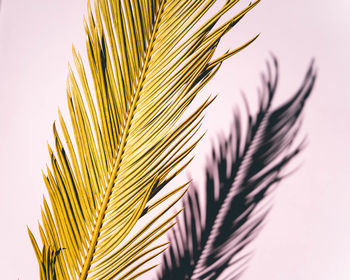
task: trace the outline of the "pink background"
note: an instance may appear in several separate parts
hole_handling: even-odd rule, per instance
[[[344,280],[350,278],[350,187],[349,183],[350,151],[349,147],[350,93],[349,83],[350,71],[350,2],[346,0],[331,1],[323,0],[263,0],[261,4],[227,36],[220,47],[221,51],[237,46],[261,31],[261,36],[251,47],[229,60],[206,89],[207,93],[221,93],[207,113],[204,127],[208,129],[208,134],[197,150],[199,154],[191,169],[195,178],[201,178],[204,160],[217,133],[226,129],[231,121],[231,109],[241,101],[240,90],[248,93],[249,100],[255,101],[256,89],[260,84],[259,76],[271,51],[278,56],[281,67],[281,79],[277,100],[284,100],[298,88],[311,58],[315,56],[319,75],[313,95],[306,108],[303,133],[308,135],[309,145],[300,158],[302,168],[282,184],[276,194],[273,208],[265,228],[255,244],[255,254],[242,280],[259,279],[280,280],[310,279],[325,280],[331,279]],[[40,171],[48,161],[46,142],[52,143],[51,127],[59,106],[66,117],[65,82],[67,71],[67,62],[71,60],[71,46],[72,42],[81,51],[84,47],[84,37],[82,15],[86,13],[85,0],[30,0],[3,0],[0,12],[0,175],[1,180],[0,197],[0,263],[1,279],[38,279],[38,268],[26,230],[27,224],[36,234],[44,188]]]

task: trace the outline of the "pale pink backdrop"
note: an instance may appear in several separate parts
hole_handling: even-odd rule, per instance
[[[274,206],[263,231],[255,244],[254,256],[242,280],[258,279],[281,280],[311,279],[324,280],[334,279],[343,280],[350,278],[350,151],[349,147],[350,93],[349,81],[350,75],[350,2],[346,0],[333,1],[319,0],[263,0],[235,29],[224,41],[220,50],[232,49],[259,32],[261,36],[253,45],[227,62],[205,92],[221,94],[207,113],[204,127],[208,129],[208,133],[198,150],[199,154],[191,169],[195,178],[201,178],[205,157],[217,132],[227,129],[231,119],[231,110],[240,100],[241,89],[247,92],[249,99],[254,101],[256,89],[259,85],[259,77],[271,50],[278,56],[281,66],[281,80],[277,101],[285,99],[296,90],[301,81],[311,57],[315,57],[318,70],[318,78],[312,98],[306,108],[303,133],[308,135],[309,145],[301,157],[302,168],[280,186],[274,200]],[[57,119],[58,106],[67,116],[65,90],[67,64],[71,59],[71,43],[81,50],[84,46],[82,15],[86,13],[85,0],[2,0],[0,15],[0,198],[0,279],[38,279],[38,268],[26,230],[27,224],[36,234],[44,188],[40,172],[48,161],[46,142],[52,143],[51,129],[53,121]]]

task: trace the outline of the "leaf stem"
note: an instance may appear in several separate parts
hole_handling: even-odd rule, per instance
[[[98,238],[103,222],[103,220],[114,184],[115,180],[117,177],[124,150],[131,125],[131,122],[134,116],[135,111],[140,94],[143,87],[143,83],[145,79],[147,70],[155,40],[164,7],[167,0],[163,0],[160,7],[150,41],[147,51],[145,62],[143,67],[142,72],[137,89],[128,115],[122,140],[118,150],[117,158],[109,181],[108,186],[103,199],[102,205],[99,212],[97,221],[94,229],[93,234],[80,276],[78,280],[86,280],[88,273],[95,250],[97,243]]]

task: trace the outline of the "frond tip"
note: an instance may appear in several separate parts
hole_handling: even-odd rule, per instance
[[[249,112],[247,128],[244,135],[240,115],[236,112],[234,116],[234,123],[228,137],[222,141],[218,152],[214,149],[206,170],[206,182],[205,205],[201,207],[199,201],[199,193],[203,190],[195,185],[191,187],[185,200],[184,205],[185,210],[179,219],[179,226],[170,232],[169,238],[172,244],[163,260],[162,268],[159,272],[158,279],[180,279],[203,280],[225,279],[230,280],[238,279],[244,270],[248,259],[249,253],[246,248],[259,232],[268,212],[269,206],[267,199],[272,192],[276,184],[285,176],[284,172],[290,161],[300,152],[303,142],[294,145],[300,126],[302,112],[306,101],[312,90],[316,76],[312,64],[298,92],[285,103],[276,109],[271,108],[273,98],[277,91],[278,71],[277,60],[273,60],[277,73],[273,76],[269,66],[268,77],[263,79],[263,91],[260,96],[258,113],[253,116]]]
[[[54,124],[55,149],[48,147],[52,165],[43,175],[51,203],[43,202],[41,240],[45,247],[54,251],[65,248],[57,257],[55,273],[58,279],[133,279],[143,271],[140,266],[158,254],[160,248],[151,244],[168,229],[172,217],[163,222],[160,217],[183,195],[182,187],[176,192],[170,192],[155,200],[155,196],[165,184],[181,171],[189,163],[184,161],[200,139],[196,134],[201,122],[201,114],[212,101],[209,97],[195,110],[182,117],[198,93],[218,70],[223,61],[252,42],[252,40],[233,51],[214,59],[213,55],[222,37],[250,10],[260,1],[254,2],[241,12],[219,26],[219,20],[239,1],[233,0],[225,1],[219,9],[210,15],[208,20],[200,25],[200,21],[214,5],[215,0],[96,0],[93,9],[88,3],[88,18],[84,21],[87,40],[86,44],[89,67],[85,68],[79,53],[73,47],[73,55],[76,72],[69,67],[67,90],[67,98],[73,134],[69,130],[63,118],[59,113],[60,127],[64,140],[60,136],[59,129]],[[141,218],[144,226],[140,231],[133,230]],[[151,222],[145,223],[144,217],[153,214]],[[165,209],[155,213],[154,208],[160,208],[166,205]]]

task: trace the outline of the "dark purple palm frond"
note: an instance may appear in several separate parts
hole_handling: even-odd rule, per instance
[[[249,254],[245,249],[257,235],[264,221],[270,205],[267,198],[276,184],[284,177],[283,172],[289,162],[301,151],[303,143],[294,144],[297,135],[300,128],[302,112],[306,101],[312,90],[316,77],[314,67],[312,63],[300,88],[287,102],[275,109],[271,109],[272,101],[277,89],[278,75],[278,60],[274,59],[275,74],[272,74],[269,66],[267,77],[263,79],[263,90],[259,100],[259,109],[255,116],[251,115],[248,109],[248,125],[243,134],[240,115],[236,112],[234,116],[234,122],[229,136],[221,142],[218,152],[213,148],[211,159],[206,168],[206,181],[205,204],[202,208],[199,201],[199,192],[205,191],[195,185],[191,187],[183,204],[185,208],[183,214],[179,220],[178,227],[172,231],[169,237],[171,245],[164,257],[161,269],[158,274],[157,279],[175,280],[188,279],[197,280],[218,279],[233,280],[238,278],[244,270]]]

